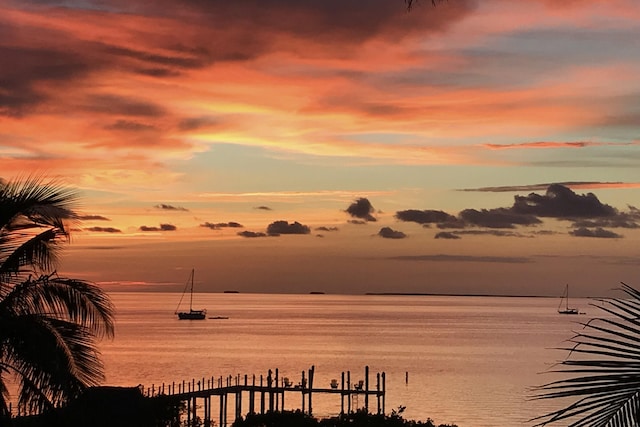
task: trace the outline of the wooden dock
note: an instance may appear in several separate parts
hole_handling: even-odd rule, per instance
[[[228,400],[231,395],[235,405],[233,413],[235,417],[232,421],[243,416],[244,397],[248,397],[246,413],[253,414],[285,410],[285,401],[289,404],[292,395],[298,395],[294,402],[300,402],[288,405],[289,410],[297,409],[312,416],[313,406],[313,396],[320,394],[333,394],[341,396],[340,414],[350,413],[357,408],[360,397],[364,400],[362,408],[369,412],[370,398],[375,398],[377,414],[385,414],[385,384],[386,380],[384,372],[375,374],[375,387],[370,387],[369,366],[365,367],[364,381],[352,382],[350,371],[341,373],[340,381],[332,380],[329,387],[314,387],[315,366],[312,366],[306,373],[302,370],[300,380],[296,385],[286,377],[280,377],[278,369],[268,371],[266,376],[247,375],[196,379],[179,383],[164,384],[143,389],[144,394],[149,397],[162,396],[170,396],[185,403],[186,411],[186,424],[191,425],[200,422],[206,427],[214,426],[212,399],[217,397],[218,415],[218,426],[228,427]]]

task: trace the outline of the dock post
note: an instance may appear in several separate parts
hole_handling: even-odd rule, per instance
[[[203,420],[204,426],[209,426],[208,405],[208,397],[204,397],[203,399],[204,413]]]
[[[367,414],[369,412],[368,408],[369,400],[369,366],[365,366],[365,400],[364,407]]]
[[[308,377],[309,383],[309,395],[308,393],[309,401],[309,415],[312,415],[312,397],[314,373],[315,368],[313,364],[309,371],[309,379]]]
[[[301,384],[300,382],[302,401],[302,408],[301,408],[303,415],[305,412],[305,388],[306,386],[305,373],[306,372],[302,371],[301,376]]]
[[[350,371],[347,371],[347,393],[348,391],[347,398],[347,412],[350,413],[352,412],[351,405],[351,388]]]
[[[228,394],[226,391],[224,394],[224,424],[226,427],[227,423],[228,405]]]
[[[203,397],[203,415],[202,420],[203,426],[207,424],[207,398],[205,397]]]
[[[187,399],[187,425],[191,425],[191,399],[189,396]]]
[[[279,393],[275,392],[271,395],[275,397],[275,410],[278,411],[279,409]],[[275,389],[277,390],[279,382],[279,370],[277,367],[275,370],[275,379],[274,383],[275,385]]]
[[[271,369],[268,370],[267,385],[269,389],[269,411],[272,412],[274,411],[273,393],[272,388],[273,384],[273,380],[272,375],[273,373]]]
[[[226,424],[224,418],[224,403],[223,405],[224,397],[224,393],[219,394],[219,419],[220,427],[224,427]]]
[[[264,414],[265,412],[265,392],[263,386],[263,377],[261,373],[260,379],[261,399],[260,408],[261,406],[261,412],[259,413]]]
[[[249,397],[249,413],[254,414],[255,412],[255,378],[256,380],[255,373],[252,378],[252,386],[250,390]]]
[[[235,414],[235,420],[237,420],[241,418],[242,414],[242,393],[241,389],[238,389],[235,396],[235,405],[236,409]]]
[[[385,412],[385,404],[386,386],[386,377],[385,372],[382,372],[382,413],[384,416]]]
[[[345,389],[345,375],[344,370],[341,374],[341,410],[340,415],[344,415],[344,409]]]
[[[197,416],[197,405],[196,403],[197,399],[195,395],[193,398],[192,411],[193,411],[192,420],[195,425],[196,424]]]
[[[376,378],[377,376],[376,387],[377,395],[376,393],[377,401],[377,414],[380,414],[381,412],[381,408],[380,403],[381,405],[380,384],[380,373],[377,373]]]

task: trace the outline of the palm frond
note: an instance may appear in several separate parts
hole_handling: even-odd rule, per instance
[[[0,357],[0,420],[10,417],[9,402],[9,391],[5,383],[5,379],[7,372],[6,368],[2,362],[2,360]]]
[[[409,10],[413,7],[414,3],[418,3],[418,0],[405,0],[405,4],[407,5],[407,9]],[[441,2],[445,0],[430,0],[432,5],[435,6],[436,6],[438,2]]]
[[[72,209],[77,204],[77,193],[53,181],[46,182],[38,177],[31,177],[26,179],[9,182],[0,182],[0,284],[3,284],[13,276],[18,275],[23,267],[28,266],[43,271],[49,271],[54,268],[59,243],[69,238],[69,224],[77,220],[77,216]]]
[[[104,291],[90,282],[60,277],[53,273],[60,244],[69,239],[69,225],[78,218],[73,210],[77,201],[77,193],[53,181],[45,182],[36,176],[25,179],[12,182],[0,181],[0,416],[8,413],[7,403],[9,396],[5,379],[9,376],[18,381],[18,406],[25,411],[40,411],[68,401],[76,396],[86,387],[99,384],[104,374],[96,343],[99,337],[114,335],[114,308]]]
[[[19,382],[18,408],[21,413],[40,413],[54,409],[56,405],[55,400],[50,397],[47,392],[32,381],[26,376],[21,376]]]
[[[14,287],[0,302],[0,311],[18,314],[38,314],[62,320],[68,320],[88,328],[91,332],[99,336],[112,337],[114,332],[114,317],[115,309],[108,296],[101,288],[94,284],[86,281],[58,277],[55,272],[49,275],[42,275],[35,279],[30,279]]]
[[[64,220],[77,218],[72,209],[78,201],[78,193],[74,190],[64,186],[53,180],[45,182],[41,177],[29,177],[28,178],[4,183],[0,183],[0,201],[2,209],[0,209],[0,229],[10,229],[14,226],[21,223],[26,219],[35,224],[64,228]]]
[[[599,300],[603,305],[596,306],[608,317],[598,317],[581,324],[583,329],[568,341],[573,346],[562,348],[568,352],[568,357],[548,372],[563,373],[567,378],[541,385],[534,389],[534,399],[556,399],[577,398],[575,402],[559,410],[532,419],[536,426],[543,426],[561,421],[570,421],[569,427],[616,427],[620,426],[631,427],[638,426],[640,418],[640,292],[623,283],[621,290],[630,298],[615,298]]]
[[[89,329],[71,322],[35,315],[22,314],[12,318],[4,318],[5,322],[11,329],[2,335],[6,350],[4,355],[5,365],[19,381],[21,385],[18,396],[21,407],[27,409],[41,409],[54,406],[76,396],[87,387],[99,384],[105,378],[94,336]],[[27,330],[31,339],[25,341],[24,336]]]
[[[48,229],[34,235],[13,235],[4,239],[0,236],[0,260],[2,261],[0,265],[0,277],[20,276],[20,273],[24,266],[29,266],[28,272],[32,272],[51,271],[57,263],[58,259],[58,252],[60,240],[67,237],[64,233],[57,229]]]

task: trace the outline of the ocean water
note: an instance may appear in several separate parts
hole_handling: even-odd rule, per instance
[[[156,387],[160,384],[215,377],[266,375],[269,369],[278,369],[280,377],[288,377],[295,383],[300,382],[301,372],[315,366],[315,386],[328,387],[332,378],[340,379],[342,372],[350,371],[353,382],[364,378],[364,368],[369,365],[371,385],[375,385],[375,373],[386,372],[386,412],[405,406],[405,418],[425,421],[428,416],[439,423],[455,423],[462,427],[531,425],[529,419],[560,407],[561,402],[531,400],[531,387],[559,378],[545,370],[568,354],[558,349],[580,326],[576,323],[598,313],[584,300],[572,300],[572,304],[592,313],[582,316],[564,316],[556,313],[558,300],[546,298],[418,296],[240,294],[194,294],[194,308],[207,308],[209,316],[223,316],[229,318],[198,321],[177,320],[174,311],[181,295],[170,293],[122,293],[111,293],[117,312],[116,338],[100,343],[108,385]],[[320,416],[337,414],[340,409],[340,397],[314,396],[314,414]],[[297,407],[297,399],[287,399],[292,408]],[[369,406],[375,410],[375,398]]]

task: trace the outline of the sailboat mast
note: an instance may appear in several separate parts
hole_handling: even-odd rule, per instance
[[[190,311],[192,311],[193,290],[194,282],[194,269],[192,269],[191,276],[191,280],[190,299]]]
[[[569,298],[568,283],[566,286],[566,307],[568,311],[569,309]]]

